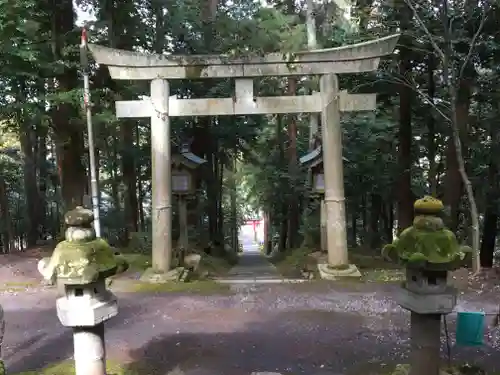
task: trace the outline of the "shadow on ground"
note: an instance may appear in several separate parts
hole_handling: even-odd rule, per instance
[[[7,368],[10,374],[15,374],[26,371],[33,371],[41,369],[50,364],[65,360],[73,355],[73,345],[71,328],[63,328],[58,320],[55,307],[55,308],[12,311],[8,311],[6,315],[6,334],[4,345],[9,347],[10,331],[24,331],[24,339],[15,341],[17,342],[3,352],[9,352],[4,358],[7,364]],[[123,324],[122,319],[112,319],[106,323],[107,330],[111,330],[117,326]],[[135,314],[135,306],[120,306],[121,311],[124,315]],[[30,329],[32,325],[46,327],[38,332],[34,332]],[[14,313],[16,316],[16,322],[23,322],[13,327],[10,318]]]
[[[158,335],[141,348],[130,351],[129,355],[132,361],[127,367],[130,374],[153,375],[249,375],[253,372],[274,372],[293,375],[336,375],[341,374],[364,375],[372,375],[385,373],[396,364],[406,362],[408,350],[408,326],[402,321],[399,328],[386,329],[383,322],[381,326],[367,325],[366,319],[360,316],[322,311],[300,311],[276,314],[272,319],[261,322],[250,323],[242,332],[210,334],[196,333]],[[458,363],[469,362],[478,362],[492,370],[498,370],[498,361],[494,361],[495,349],[480,349],[455,351],[453,360]],[[325,320],[324,326],[317,323]],[[488,363],[484,363],[486,357]]]
[[[330,311],[324,309],[293,306],[278,310],[239,307],[219,302],[214,306],[202,301],[214,299],[209,297],[169,296],[145,296],[141,299],[120,299],[120,315],[106,323],[109,359],[126,364],[126,371],[119,375],[249,375],[253,372],[275,372],[284,374],[325,375],[343,374],[364,375],[379,374],[383,364],[404,363],[409,349],[408,316],[402,313],[367,314]],[[16,319],[16,332],[27,332],[11,349],[12,355],[7,358],[9,373],[15,374],[24,371],[41,369],[48,365],[71,357],[73,347],[70,329],[61,329],[54,309],[10,311],[10,316]],[[453,350],[455,362],[477,362],[490,371],[500,371],[495,345],[476,348]],[[44,328],[33,332],[33,326]]]

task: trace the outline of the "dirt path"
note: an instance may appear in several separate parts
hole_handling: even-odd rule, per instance
[[[295,374],[322,375],[341,373],[368,374],[382,365],[404,360],[408,350],[408,316],[389,298],[392,288],[370,287],[339,287],[319,283],[312,285],[261,285],[252,287],[238,286],[232,296],[141,295],[119,294],[120,314],[107,324],[107,338],[109,357],[131,363],[131,369],[146,362],[157,370],[157,375],[166,375],[178,366],[187,375],[248,375],[254,371],[266,371]],[[36,293],[25,292],[13,296],[5,293],[0,296],[0,302],[6,310],[7,326],[4,355],[11,373],[37,368],[71,356],[72,345],[70,331],[61,327],[57,319],[54,306],[55,292],[45,291]],[[493,355],[497,355],[498,342],[496,330],[490,330],[484,347],[473,349],[453,349],[454,356],[462,361],[478,362],[492,370],[500,370],[500,365]],[[490,309],[496,305],[467,299],[459,306]],[[449,328],[453,331],[452,321]]]
[[[402,311],[390,298],[395,285],[371,284],[334,285],[330,283],[316,282],[303,284],[235,285],[233,296],[199,296],[175,294],[119,294],[120,314],[107,323],[108,357],[129,363],[133,369],[146,363],[158,372],[144,372],[150,375],[165,375],[177,368],[183,370],[185,375],[249,375],[256,370],[289,374],[325,375],[342,374],[369,375],[385,364],[404,361],[409,348],[408,327],[408,314]],[[60,325],[55,312],[56,291],[37,286],[39,279],[36,270],[36,262],[39,256],[10,257],[8,266],[4,258],[0,258],[0,283],[26,283],[26,287],[5,288],[0,291],[0,303],[6,311],[7,326],[3,352],[10,373],[38,369],[50,363],[70,357],[72,353],[71,332]],[[484,347],[463,349],[455,348],[451,337],[454,359],[462,361],[477,362],[491,370],[500,371],[500,363],[496,360],[499,344],[498,329],[488,329]],[[475,291],[461,297],[458,309],[482,310],[493,313],[498,311],[499,289],[491,286],[486,293]],[[449,316],[449,329],[453,337],[453,316]]]

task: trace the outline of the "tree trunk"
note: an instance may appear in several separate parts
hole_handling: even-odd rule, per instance
[[[495,249],[498,227],[498,214],[500,194],[500,180],[498,174],[498,162],[499,158],[498,153],[500,150],[499,142],[500,138],[494,124],[490,124],[490,135],[492,142],[492,146],[490,147],[488,173],[488,189],[485,200],[486,210],[484,218],[483,233],[480,251],[480,263],[481,267],[491,268],[493,266]]]
[[[383,225],[384,241],[387,243],[391,243],[393,239],[393,225],[391,212],[392,208],[393,207],[389,204],[382,204],[382,208],[381,215],[383,223]]]
[[[40,218],[39,209],[40,202],[36,174],[36,165],[34,152],[35,136],[34,130],[21,113],[20,118],[21,125],[20,134],[20,139],[21,149],[23,154],[24,164],[23,172],[24,176],[24,186],[26,198],[26,210],[28,222],[27,235],[27,247],[35,246],[39,237],[39,224],[38,219]]]
[[[218,230],[218,234],[221,238],[224,244],[224,223],[223,200],[223,191],[224,169],[224,162],[221,156],[218,163],[218,178],[217,182],[218,182],[217,186],[218,196],[217,203]]]
[[[288,135],[289,140],[288,151],[288,168],[291,191],[289,195],[288,224],[288,248],[294,248],[298,246],[299,222],[300,221],[299,214],[299,206],[298,195],[296,192],[298,180],[298,168],[297,145],[297,124],[295,116],[289,115]],[[288,77],[288,95],[293,96],[296,94],[296,88],[297,82],[295,78]]]
[[[204,145],[205,155],[208,161],[208,172],[205,180],[207,185],[209,233],[211,241],[218,239],[218,217],[217,213],[218,205],[217,176],[216,172],[217,168],[217,162],[216,158],[217,148],[217,143],[211,131],[212,126],[216,121],[209,117],[203,117],[199,120],[202,125],[203,130],[198,134],[203,133],[203,137],[199,139]],[[214,25],[217,13],[218,0],[208,0],[202,10],[203,38],[203,53],[214,53],[215,29]],[[207,93],[210,87],[206,86],[202,91],[204,96]]]
[[[51,116],[56,146],[57,164],[61,187],[61,193],[64,204],[64,209],[68,210],[83,204],[83,197],[87,189],[86,171],[82,161],[84,156],[83,127],[76,108],[70,103],[60,103],[51,107]],[[75,15],[72,0],[62,0],[53,3],[51,11],[53,31],[52,39],[54,56],[54,61],[69,61],[64,51],[68,45],[68,40],[73,40],[73,35]],[[55,77],[58,84],[56,89],[60,92],[67,92],[79,87],[77,69],[71,66],[67,66]]]
[[[361,240],[362,245],[366,245],[367,236],[368,232],[368,211],[366,199],[366,194],[363,193],[361,197],[361,214],[362,224],[361,229],[362,227]]]
[[[8,253],[14,250],[14,244],[15,234],[13,226],[9,209],[9,203],[7,185],[3,176],[0,174],[0,222],[3,222],[1,235],[2,245],[2,249],[4,253]]]
[[[480,251],[480,261],[481,267],[490,268],[493,266],[494,254],[496,242],[497,233],[498,229],[498,215],[497,210],[498,204],[494,203],[489,203],[485,214],[482,239]]]
[[[39,207],[38,212],[39,216],[38,221],[41,227],[41,231],[42,239],[46,239],[46,234],[48,233],[47,212],[47,183],[49,178],[47,164],[48,164],[47,157],[47,128],[44,124],[37,128],[38,136],[37,143],[38,141],[37,152],[38,154],[36,160],[37,160],[39,195]]]
[[[285,251],[287,242],[288,228],[288,219],[287,221],[289,207],[284,197],[280,208],[280,220],[279,243],[279,252]],[[283,118],[280,114],[276,118],[276,136],[279,149],[279,157],[280,167],[285,164],[285,159],[284,142],[282,134]],[[280,177],[280,183],[282,188],[286,190],[288,182],[286,178]]]
[[[124,197],[124,206],[126,230],[127,234],[131,232],[138,232],[138,205],[136,185],[137,180],[135,160],[135,149],[133,140],[135,135],[133,134],[135,126],[134,122],[128,120],[122,122],[120,131],[121,135],[122,147],[121,153],[123,182],[125,186]]]
[[[83,141],[83,133],[74,129],[61,130],[62,124],[62,120],[53,121],[59,124],[58,130],[55,136],[58,172],[61,185],[61,193],[65,212],[77,206],[83,205],[83,197],[88,189],[87,188],[86,170],[82,162],[82,157],[84,152]]]
[[[288,127],[288,138],[289,142],[288,147],[288,166],[289,182],[291,190],[289,195],[288,210],[288,248],[294,248],[298,246],[299,242],[299,234],[300,216],[298,195],[296,192],[298,182],[298,170],[297,137],[297,120],[295,115],[288,115],[289,122]],[[288,77],[288,95],[295,96],[297,91],[297,79],[294,77]],[[295,2],[292,0],[287,0],[286,5],[288,15],[294,15],[296,11],[295,6]]]
[[[459,169],[459,163],[457,156],[454,139],[450,136],[448,142],[446,152],[446,172],[444,184],[444,197],[443,202],[448,209],[450,214],[448,226],[452,231],[457,232],[459,225],[460,202],[463,192],[463,181]],[[457,125],[463,142],[464,136],[467,130],[469,115],[469,110],[471,99],[472,89],[470,80],[462,79],[459,85],[456,101],[456,111]],[[462,152],[466,149],[462,142]]]
[[[136,159],[137,165],[136,163],[137,173],[137,186],[138,204],[137,202],[139,225],[140,231],[145,231],[145,217],[143,203],[144,195],[142,177],[142,166],[139,158]],[[136,135],[136,145],[139,150],[141,146],[140,141],[140,130],[139,121],[136,124],[135,137]]]
[[[357,246],[357,235],[358,237],[357,228],[357,220],[358,216],[357,212],[358,211],[353,209],[351,215],[351,235],[350,246],[355,247]]]

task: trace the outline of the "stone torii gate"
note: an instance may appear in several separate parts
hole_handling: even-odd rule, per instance
[[[328,262],[332,269],[341,268],[348,264],[347,250],[340,117],[340,111],[369,110],[373,108],[374,95],[353,95],[339,92],[337,74],[368,72],[376,70],[382,57],[392,53],[399,38],[398,34],[375,40],[337,48],[298,52],[285,59],[282,53],[274,53],[253,57],[236,58],[220,55],[188,56],[148,54],[126,51],[90,44],[89,48],[97,63],[107,65],[112,79],[125,80],[151,80],[151,95],[148,100],[116,101],[116,113],[118,118],[130,118],[151,117],[152,181],[152,262],[154,273],[169,273],[172,254],[171,227],[172,206],[171,199],[171,176],[170,117],[189,116],[252,115],[298,113],[321,113],[323,158],[325,162],[325,197],[327,233]],[[303,75],[320,75],[320,92],[310,95],[267,97],[255,97],[253,89],[253,78],[265,76],[299,76]],[[178,99],[170,95],[169,80],[209,78],[235,78],[235,96],[230,98]]]

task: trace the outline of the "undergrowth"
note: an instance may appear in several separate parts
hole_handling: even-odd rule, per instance
[[[30,371],[14,374],[15,375],[75,375],[74,361],[67,360],[62,362],[50,365],[42,369],[34,371]],[[126,365],[121,365],[108,360],[107,363],[107,373],[110,375],[140,375],[139,373],[133,370],[128,369]]]
[[[361,247],[349,249],[349,263],[357,266],[363,276],[359,281],[362,282],[398,282],[404,279],[404,270],[400,265],[389,262],[383,259],[379,251]],[[314,249],[303,247],[279,253],[274,256],[270,259],[284,277],[301,277],[303,271],[313,273],[318,279],[317,262],[327,262],[327,257],[326,253],[321,253]]]

